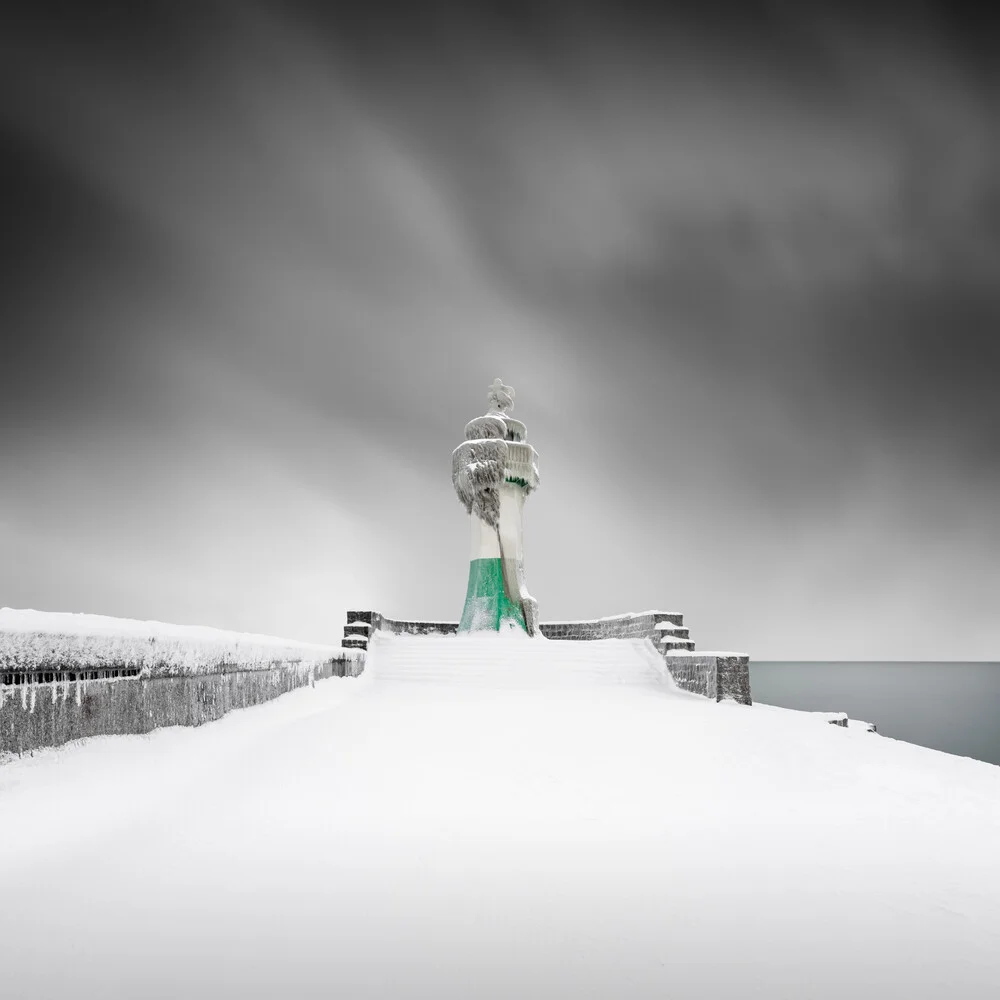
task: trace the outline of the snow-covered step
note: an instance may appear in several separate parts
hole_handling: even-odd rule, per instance
[[[369,647],[366,671],[376,683],[396,682],[514,688],[562,687],[576,689],[598,686],[674,687],[662,657],[648,639],[621,640],[555,641],[528,637],[518,633],[482,633],[465,636],[424,636],[392,635],[381,631],[376,633]]]
[[[688,640],[690,637],[689,627],[676,625],[669,622],[664,622],[657,624],[656,629],[662,637],[673,637]]]
[[[695,647],[695,643],[691,640],[687,638],[681,638],[667,637],[662,642],[661,648],[664,650],[681,650],[694,651]]]

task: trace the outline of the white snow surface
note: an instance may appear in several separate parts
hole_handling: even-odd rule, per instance
[[[641,641],[542,642],[517,636],[419,637],[377,634],[361,678],[328,680],[202,727],[86,741],[0,766],[0,899],[6,919],[0,943],[2,996],[106,998],[477,998],[706,998],[994,998],[1000,979],[1000,768],[841,727],[811,713],[713,702],[677,691]]]
[[[353,655],[337,646],[322,645],[263,635],[233,632],[204,626],[188,626],[87,614],[49,612],[3,607],[0,611],[0,666],[15,669],[91,668],[124,663],[154,672],[192,674],[212,669],[223,663],[251,668],[268,666],[277,661],[298,663],[304,665],[319,663],[338,656]]]

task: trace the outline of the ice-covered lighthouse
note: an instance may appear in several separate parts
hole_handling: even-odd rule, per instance
[[[453,453],[453,481],[457,494],[471,516],[471,555],[467,594],[458,632],[493,631],[516,627],[532,635],[538,634],[537,604],[525,588],[523,562],[522,517],[524,500],[538,485],[537,452],[525,441],[526,425],[510,416],[515,391],[497,378],[488,391],[489,411],[465,425],[465,440]]]

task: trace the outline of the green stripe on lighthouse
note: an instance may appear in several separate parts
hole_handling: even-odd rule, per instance
[[[506,627],[516,627],[526,631],[522,609],[510,601],[503,584],[502,560],[498,558],[471,559],[466,599],[459,627],[459,632],[482,631],[496,631]]]

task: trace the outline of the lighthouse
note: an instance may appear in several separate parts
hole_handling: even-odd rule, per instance
[[[471,517],[471,556],[466,600],[459,628],[459,633],[520,629],[533,636],[538,634],[537,604],[526,589],[524,578],[522,524],[524,501],[538,485],[537,453],[526,440],[526,425],[511,416],[515,392],[497,377],[488,391],[489,412],[468,422],[465,428],[465,441],[453,451],[453,481],[457,495]]]

